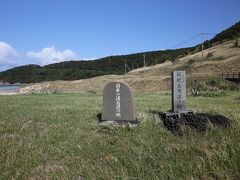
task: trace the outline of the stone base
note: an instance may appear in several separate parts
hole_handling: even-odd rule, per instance
[[[183,112],[165,112],[161,114],[161,118],[163,123],[167,129],[171,131],[173,133],[182,134],[184,130],[189,129],[195,129],[198,131],[204,131],[209,127],[212,125],[214,127],[223,129],[229,127],[230,125],[230,120],[227,118],[221,115],[214,115],[201,113],[197,113],[192,111],[185,111]]]
[[[111,125],[109,126],[114,126],[129,127],[134,127],[138,126],[140,122],[137,120],[131,120],[129,121],[125,120],[121,120],[107,121],[102,120],[98,123],[101,125],[107,126]]]
[[[100,125],[109,126],[109,125],[112,126],[130,127],[134,127],[138,126],[140,122],[137,120],[111,120],[113,121],[106,120],[102,120],[102,115],[100,112],[98,115],[97,113],[97,117],[99,121],[99,123]]]
[[[163,115],[164,118],[171,117],[175,117],[180,118],[181,116],[181,114],[187,115],[191,115],[195,114],[195,112],[190,110],[186,110],[186,111],[177,112],[167,111],[169,112],[164,112]]]

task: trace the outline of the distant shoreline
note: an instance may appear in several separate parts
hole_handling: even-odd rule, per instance
[[[19,90],[21,87],[21,85],[19,85],[13,84],[15,85],[11,84],[13,85],[0,85],[0,95],[12,95],[19,94]]]
[[[19,94],[19,91],[17,90],[0,90],[0,95],[12,95]]]

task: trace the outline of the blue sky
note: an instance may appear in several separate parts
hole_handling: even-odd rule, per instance
[[[202,40],[199,38],[187,44],[177,47],[176,45],[202,32],[218,33],[223,30],[234,24],[240,20],[240,0],[203,0],[201,1],[189,0],[120,0],[116,1],[112,0],[6,0],[0,0],[0,71],[18,65],[32,63],[41,65],[73,59],[91,59],[114,55],[128,54],[145,51],[184,47],[199,43]]]

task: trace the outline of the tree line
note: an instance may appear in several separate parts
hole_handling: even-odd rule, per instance
[[[97,76],[105,75],[110,74],[125,74],[124,68],[125,62],[130,69],[140,68],[144,66],[143,59],[143,54],[145,54],[146,60],[146,65],[149,66],[169,61],[173,62],[180,58],[189,54],[195,53],[201,50],[201,44],[192,47],[170,50],[172,49],[146,52],[126,55],[111,56],[95,60],[91,60],[69,61],[51,64],[42,67],[37,65],[28,65],[17,67],[1,72],[0,73],[0,80],[11,83],[34,83],[43,81],[66,80],[73,80],[89,78]],[[240,21],[234,25],[218,34],[210,40],[204,42],[204,47],[209,48],[217,44],[223,43],[225,41],[234,39],[240,36]]]

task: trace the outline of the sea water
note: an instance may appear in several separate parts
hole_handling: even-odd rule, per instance
[[[13,90],[18,90],[20,87],[20,85],[0,85],[0,91]]]

